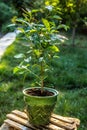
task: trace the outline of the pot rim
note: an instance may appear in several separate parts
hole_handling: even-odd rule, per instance
[[[27,94],[26,91],[33,88],[42,88],[40,87],[31,87],[23,89],[23,94],[29,97],[33,97],[44,98],[48,98],[57,96],[59,93],[56,89],[44,87],[44,89],[54,93],[52,96],[35,96]]]

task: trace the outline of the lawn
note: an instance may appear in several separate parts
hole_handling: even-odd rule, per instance
[[[78,118],[81,120],[81,124],[79,130],[86,130],[87,128],[87,118],[86,114],[87,108],[87,42],[86,44],[87,39],[85,36],[79,35],[76,38],[76,46],[74,47],[71,46],[71,40],[69,40],[64,43],[60,45],[59,44],[60,52],[59,54],[60,58],[56,59],[50,62],[49,62],[52,66],[54,69],[53,73],[50,72],[48,77],[45,82],[46,87],[50,84],[50,86],[55,88],[59,91],[59,95],[58,99],[54,112],[60,115],[74,117]],[[32,75],[30,76],[27,75],[25,81],[23,77],[16,74],[13,74],[13,68],[20,62],[19,58],[18,60],[14,58],[14,55],[20,53],[21,51],[26,52],[27,48],[28,49],[25,45],[25,40],[24,42],[17,38],[15,42],[7,48],[7,49],[0,62],[0,125],[2,124],[4,119],[6,118],[5,115],[15,109],[23,110],[25,108],[25,104],[24,104],[22,92],[23,88],[29,87],[30,86],[34,86],[34,82],[33,84],[32,82],[34,79]]]

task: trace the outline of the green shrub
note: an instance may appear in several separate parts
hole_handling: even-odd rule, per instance
[[[0,5],[0,18],[1,24],[9,20],[9,18],[13,17],[12,16],[12,11],[10,7],[4,3],[1,2]]]
[[[13,8],[6,4],[2,2],[0,2],[0,25],[2,32],[6,32],[5,31],[7,32],[8,31],[7,26],[9,22],[10,22],[12,17],[18,13],[13,9]]]

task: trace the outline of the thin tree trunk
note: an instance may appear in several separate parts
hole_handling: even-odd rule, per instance
[[[72,45],[74,48],[75,44],[75,37],[76,31],[76,27],[74,25],[72,32]]]

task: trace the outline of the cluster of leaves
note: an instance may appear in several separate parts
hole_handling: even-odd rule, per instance
[[[16,19],[16,21],[19,25],[17,29],[19,29],[21,33],[22,39],[26,40],[27,44],[26,45],[28,48],[28,52],[27,50],[26,54],[21,53],[15,56],[16,58],[20,58],[24,59],[22,61],[14,70],[15,73],[26,74],[27,72],[32,74],[40,81],[40,85],[43,89],[44,83],[43,84],[44,80],[47,76],[48,75],[45,75],[47,71],[51,70],[49,64],[48,64],[49,62],[48,61],[53,59],[54,58],[58,58],[58,56],[56,55],[59,51],[58,45],[58,41],[62,40],[64,38],[58,34],[57,28],[54,22],[50,22],[46,19],[43,18],[40,24],[37,20],[36,22],[32,14],[33,13],[37,11],[35,10],[31,10],[33,11],[27,10],[29,11],[24,11],[24,19]],[[15,23],[15,20],[14,21]]]

